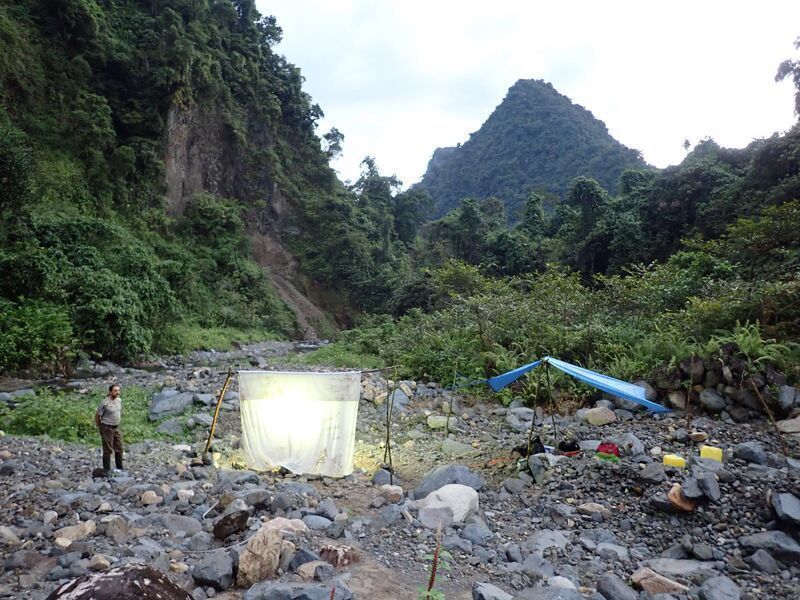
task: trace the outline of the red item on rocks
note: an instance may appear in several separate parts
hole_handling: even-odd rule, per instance
[[[596,452],[604,454],[610,454],[615,456],[618,458],[620,457],[620,453],[618,448],[616,444],[610,443],[602,443],[597,446]]]

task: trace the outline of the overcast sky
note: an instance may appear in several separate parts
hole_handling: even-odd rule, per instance
[[[562,2],[440,0],[258,0],[261,13],[275,15],[285,35],[277,50],[302,69],[306,90],[326,113],[319,127],[320,136],[334,126],[345,135],[343,156],[333,164],[342,179],[356,179],[363,156],[374,155],[382,174],[397,174],[407,187],[421,177],[434,148],[463,142],[483,123],[514,82],[521,78],[543,79],[605,122],[613,136],[625,145],[641,150],[647,162],[662,167],[679,162],[684,155],[682,143],[710,137],[727,146],[738,147],[794,125],[792,83],[776,83],[773,78],[782,59],[798,56],[792,44],[800,34],[800,1],[657,1]]]

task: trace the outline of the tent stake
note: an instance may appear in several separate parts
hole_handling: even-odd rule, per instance
[[[215,430],[222,402],[230,380],[232,376],[233,372],[230,366],[223,386],[218,398],[209,434],[202,458],[205,464],[207,454],[210,448]]]

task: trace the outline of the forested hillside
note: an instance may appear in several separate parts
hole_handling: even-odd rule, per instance
[[[307,330],[276,293],[274,282],[288,295],[308,296],[346,322],[350,310],[375,306],[403,267],[395,233],[390,184],[368,168],[357,192],[343,188],[327,163],[342,141],[335,131],[318,139],[314,128],[322,113],[303,90],[300,71],[272,49],[282,34],[274,19],[257,14],[253,0],[52,0],[0,1],[0,175],[3,183],[0,225],[0,370],[71,360],[81,351],[122,359],[251,337],[308,335]],[[305,324],[325,334],[332,326],[321,311],[319,322]]]
[[[507,95],[477,132],[471,134],[469,140],[455,148],[440,148],[435,151],[419,186],[430,194],[434,202],[433,217],[440,217],[454,208],[465,198],[500,198],[510,219],[516,220],[527,196],[533,191],[563,195],[574,178],[583,176],[595,178],[605,189],[615,192],[620,174],[627,168],[645,167],[639,152],[627,148],[612,138],[604,123],[596,118],[587,110],[556,91],[551,84],[538,80],[520,80],[508,90]]]
[[[365,323],[361,329],[346,333],[341,343],[321,352],[345,365],[353,353],[358,361],[375,354],[378,362],[403,365],[409,375],[450,382],[455,374],[466,380],[491,376],[538,356],[551,355],[628,378],[644,377],[663,384],[665,373],[694,356],[716,362],[724,351],[738,353],[750,372],[757,368],[783,370],[794,381],[800,372],[800,125],[790,131],[753,142],[744,149],[724,149],[709,139],[698,144],[681,164],[663,170],[629,169],[621,174],[616,195],[591,178],[575,178],[551,212],[544,210],[545,194],[529,193],[517,223],[509,226],[505,204],[497,198],[467,199],[442,219],[424,225],[413,253],[418,269],[410,280],[396,291],[389,307],[394,315]],[[782,65],[777,78],[794,77],[800,91],[800,63],[790,60]]]

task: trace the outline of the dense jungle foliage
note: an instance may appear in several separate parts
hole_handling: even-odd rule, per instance
[[[395,194],[399,181],[376,176],[350,191],[339,183],[327,162],[342,142],[335,130],[319,139],[314,128],[321,111],[302,90],[300,71],[272,50],[282,34],[273,17],[259,16],[253,0],[1,0],[0,7],[0,370],[19,369],[33,364],[69,362],[79,350],[125,361],[147,353],[182,350],[222,339],[294,335],[294,316],[278,298],[264,270],[251,259],[247,234],[264,221],[277,189],[292,206],[285,242],[299,257],[304,271],[319,282],[337,286],[354,305],[374,309],[404,267],[403,242],[415,234],[414,194]],[[197,194],[183,213],[171,218],[164,211],[165,145],[169,110],[192,108],[222,116],[242,166],[234,198]]]
[[[516,221],[528,195],[535,192],[563,195],[575,177],[583,176],[595,178],[606,190],[615,191],[621,174],[626,168],[641,168],[646,165],[639,153],[620,144],[609,133],[604,123],[593,116],[590,112],[556,91],[551,84],[540,80],[520,80],[508,90],[507,95],[477,132],[472,133],[466,142],[454,148],[440,148],[436,150],[419,185],[430,194],[434,202],[434,217],[440,217],[457,207],[462,199],[494,197],[503,200],[509,219]]]

